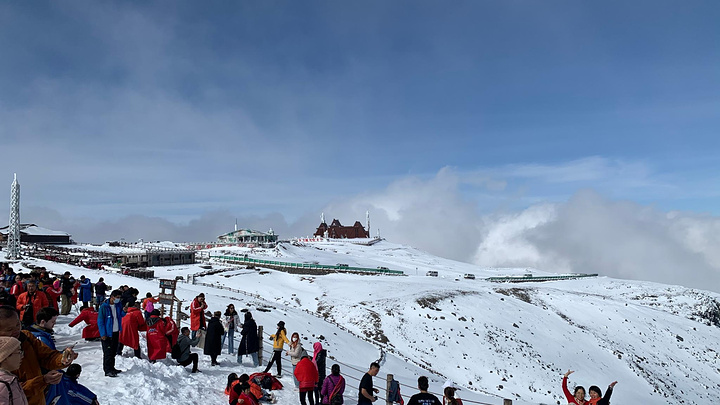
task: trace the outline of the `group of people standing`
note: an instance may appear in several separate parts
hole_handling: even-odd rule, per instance
[[[97,396],[77,381],[83,367],[73,362],[79,357],[70,346],[62,350],[57,350],[54,335],[54,328],[59,314],[58,308],[64,309],[62,305],[69,306],[74,296],[84,299],[82,282],[77,282],[67,273],[56,279],[43,270],[16,274],[10,266],[2,263],[2,277],[6,287],[0,290],[0,404],[42,405],[48,404],[71,405],[98,405]]]

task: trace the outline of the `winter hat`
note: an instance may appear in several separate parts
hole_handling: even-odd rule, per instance
[[[462,389],[451,380],[447,380],[443,385],[442,388],[444,389],[449,387],[454,389],[457,390],[458,390]]]
[[[285,326],[285,322],[283,321],[279,321],[277,325],[280,328],[284,328]]]
[[[13,337],[8,337],[2,336],[4,337],[0,337],[0,362],[4,361],[9,357],[20,347],[21,343],[19,340]]]

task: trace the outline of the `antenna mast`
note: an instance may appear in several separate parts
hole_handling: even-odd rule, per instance
[[[17,181],[17,175],[14,173],[14,180],[11,186],[11,205],[8,232],[8,241],[6,258],[11,259],[20,259],[20,187]]]

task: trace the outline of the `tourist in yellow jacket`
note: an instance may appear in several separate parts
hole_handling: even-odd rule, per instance
[[[276,333],[270,336],[270,339],[273,340],[273,355],[266,368],[264,372],[268,373],[274,362],[277,364],[277,377],[282,377],[281,355],[285,344],[291,344],[287,337],[286,332],[284,320],[277,323],[278,328]]]

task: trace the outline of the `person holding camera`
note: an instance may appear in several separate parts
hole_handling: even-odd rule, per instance
[[[375,395],[380,391],[378,389],[373,387],[373,382],[372,377],[376,376],[379,373],[380,365],[376,362],[371,363],[369,371],[365,373],[361,380],[359,387],[359,394],[358,405],[367,405],[371,404],[379,398]]]

